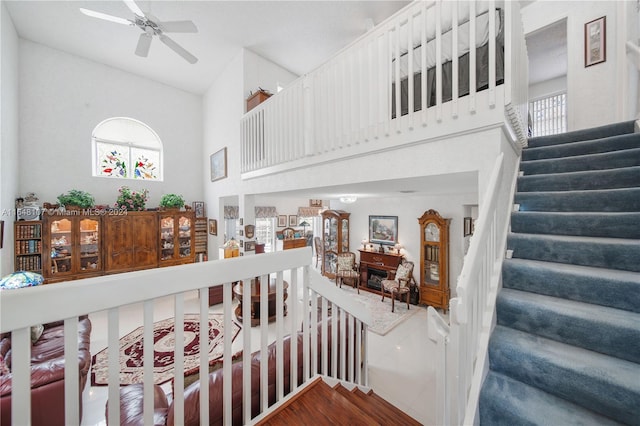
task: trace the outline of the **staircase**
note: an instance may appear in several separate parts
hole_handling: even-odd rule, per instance
[[[640,424],[640,133],[634,133],[634,122],[625,122],[582,131],[531,139],[523,153],[515,200],[520,210],[513,212],[507,246],[514,253],[503,264],[503,284],[496,301],[497,323],[489,343],[490,370],[481,389],[479,412],[481,425],[543,424],[548,425],[586,424]]]
[[[256,424],[261,425],[371,425],[394,425],[403,426],[419,425],[421,424],[371,391],[366,393],[355,387],[351,391],[339,383],[332,387],[321,378],[318,378],[294,397],[287,403]]]

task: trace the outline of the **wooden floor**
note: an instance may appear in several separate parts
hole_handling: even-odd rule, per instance
[[[359,425],[419,425],[421,424],[371,391],[367,394],[356,388],[350,391],[339,383],[334,387],[330,386],[319,377],[315,382],[308,386],[294,398],[264,419],[256,425],[298,425],[303,424],[326,425],[338,425],[342,424]]]

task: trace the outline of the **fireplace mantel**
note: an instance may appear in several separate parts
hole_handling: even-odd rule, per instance
[[[381,288],[374,286],[369,286],[368,280],[372,270],[384,272],[384,273],[395,272],[401,261],[403,256],[399,254],[381,253],[373,251],[359,250],[360,254],[360,271],[361,277],[360,282],[362,288],[372,291],[380,291]]]

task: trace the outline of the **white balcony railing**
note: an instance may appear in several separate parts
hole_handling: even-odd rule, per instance
[[[168,297],[174,297],[176,325],[176,341],[181,341],[180,323],[184,309],[185,293],[197,290],[201,294],[198,311],[201,321],[201,336],[208,336],[208,288],[223,285],[224,328],[230,331],[233,318],[232,283],[242,280],[246,283],[255,277],[261,277],[261,285],[266,285],[269,275],[277,281],[276,299],[275,341],[278,348],[276,362],[277,400],[283,399],[283,340],[285,336],[303,331],[303,384],[319,370],[327,376],[363,385],[367,384],[366,328],[371,322],[370,313],[361,305],[347,298],[310,267],[312,254],[308,248],[105,276],[1,292],[0,333],[12,332],[12,425],[31,424],[30,369],[30,326],[64,319],[65,349],[65,365],[77,365],[77,317],[107,310],[108,327],[103,340],[108,341],[109,367],[109,401],[119,401],[120,390],[118,357],[119,337],[119,307],[140,303],[144,320],[144,424],[153,424],[152,334],[154,301]],[[65,424],[80,424],[78,377],[78,368],[65,368]],[[177,419],[184,418],[183,382],[177,374],[174,388],[175,414]],[[231,378],[232,338],[224,334],[223,375]],[[243,335],[243,353],[251,353],[251,317],[245,314],[242,321]],[[250,356],[243,358],[244,401],[250,399],[251,379]],[[224,424],[231,422],[231,380],[224,380]],[[292,387],[296,389],[297,353],[296,339],[291,339],[291,355]],[[267,368],[260,371],[262,395],[261,413],[268,409],[266,400]],[[267,351],[268,325],[265,319],[260,324],[260,351]],[[283,277],[289,280],[288,296],[288,326],[284,320]],[[200,374],[201,401],[208,401],[208,374]],[[120,419],[119,402],[108,405],[108,419]],[[207,404],[201,404],[200,417],[201,424],[209,424]],[[201,351],[200,372],[208,372],[207,352]],[[175,354],[176,371],[181,371],[182,354],[178,347]],[[245,404],[244,424],[251,420],[251,404]],[[242,300],[244,312],[251,312],[250,297]],[[262,305],[267,310],[267,292],[264,287]],[[332,357],[332,366],[341,366],[340,370],[328,368],[328,356]],[[354,330],[353,339],[344,340],[348,330]],[[322,343],[323,353],[317,356],[317,345]],[[332,353],[328,354],[328,342],[331,342]],[[331,334],[326,325],[331,321]],[[264,311],[260,318],[268,318]]]
[[[320,67],[295,81],[283,90],[246,114],[241,121],[241,173],[248,178],[273,170],[324,162],[358,148],[359,153],[387,149],[389,144],[399,145],[448,136],[506,122],[520,145],[526,145],[527,113],[527,55],[518,1],[454,1],[432,0],[412,3],[341,51]],[[478,65],[483,71],[471,72]],[[451,68],[444,75],[443,68]]]

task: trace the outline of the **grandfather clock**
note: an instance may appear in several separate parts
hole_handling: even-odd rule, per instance
[[[448,271],[449,273],[449,229],[450,219],[442,218],[436,210],[428,210],[418,219],[421,232],[421,253],[420,262],[421,266],[420,281],[420,303],[447,310],[449,306],[450,293]]]

